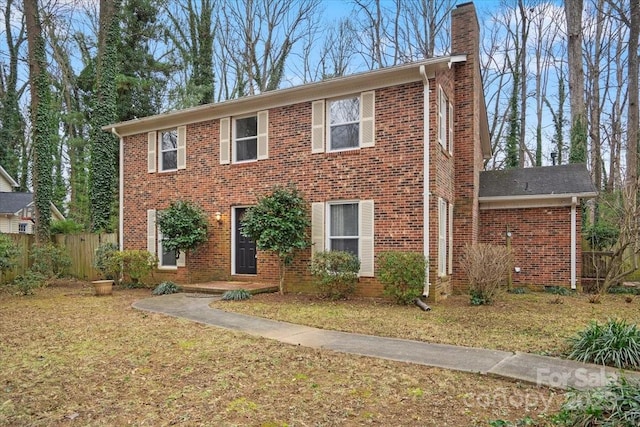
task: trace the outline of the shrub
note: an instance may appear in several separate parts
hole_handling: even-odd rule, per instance
[[[250,299],[253,296],[250,292],[244,289],[239,289],[235,290],[230,290],[223,293],[221,300],[226,301],[237,301]]]
[[[567,393],[567,397],[561,408],[560,413],[554,417],[555,424],[569,426],[598,426],[621,427],[634,427],[640,425],[640,382],[628,380],[623,377],[605,386],[582,391],[572,390]]]
[[[521,287],[517,287],[508,291],[509,293],[516,294],[527,294],[528,292],[527,288]]]
[[[341,251],[324,251],[315,254],[311,262],[310,271],[314,278],[314,283],[318,290],[320,295],[332,299],[343,299],[354,293],[358,280],[358,274],[360,267],[360,262],[357,256],[349,252]]]
[[[607,289],[607,292],[611,294],[621,294],[640,295],[640,288],[635,287],[619,286],[614,286]]]
[[[461,264],[468,278],[471,301],[472,305],[480,305],[492,303],[506,281],[511,264],[511,253],[507,247],[487,244],[475,244],[466,246],[463,252],[461,260]]]
[[[568,357],[582,362],[593,363],[621,368],[640,368],[640,331],[635,324],[629,324],[622,320],[615,320],[609,319],[606,323],[600,324],[595,321],[591,322],[588,327],[569,340],[572,349]]]
[[[95,253],[93,265],[101,274],[106,279],[116,279],[120,270],[120,265],[111,260],[114,254],[118,252],[118,246],[114,243],[104,243],[97,248]]]
[[[40,273],[36,272],[32,270],[27,270],[23,275],[17,276],[14,280],[14,284],[16,287],[18,294],[26,296],[27,295],[33,295],[35,289],[42,287],[46,284],[46,278]]]
[[[52,221],[50,229],[50,234],[76,234],[81,233],[85,230],[83,224],[78,223],[71,219],[66,219],[64,220],[58,220]]]
[[[0,233],[0,279],[2,279],[2,275],[6,272],[12,269],[16,266],[18,256],[20,252],[19,249],[11,237],[5,234]]]
[[[181,290],[180,286],[179,286],[173,282],[169,281],[162,281],[152,292],[153,295],[159,295],[172,294],[180,292]]]
[[[384,287],[384,294],[393,298],[396,303],[405,305],[413,303],[415,299],[420,297],[424,291],[425,273],[427,262],[423,254],[414,252],[401,252],[393,251],[381,253],[378,258],[379,266],[378,278]]]
[[[136,286],[143,284],[143,279],[150,274],[157,264],[157,258],[152,254],[145,250],[127,250],[123,251],[114,252],[108,259],[106,270],[117,272],[116,279],[119,284],[124,284]]]
[[[63,276],[68,270],[72,262],[70,256],[64,247],[58,247],[51,243],[44,244],[36,244],[32,246],[30,257],[32,261],[32,271],[41,275],[46,279],[51,279]]]
[[[583,231],[583,236],[589,243],[591,248],[595,250],[602,250],[610,248],[617,242],[620,232],[620,228],[614,225],[602,222],[597,223],[597,224],[586,227]]]

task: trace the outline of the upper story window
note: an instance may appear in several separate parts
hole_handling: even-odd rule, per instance
[[[442,88],[443,87],[438,86],[438,141],[443,148],[447,150],[448,139],[447,134],[447,130],[449,126],[447,117],[448,107],[448,99]]]
[[[176,170],[177,166],[178,140],[177,129],[171,129],[159,132],[160,151],[159,155],[160,169],[161,171]]]
[[[147,141],[148,145],[147,149],[148,171],[150,173],[179,170],[186,169],[186,126],[180,126],[176,128],[149,132]]]
[[[329,151],[335,151],[355,148],[359,147],[360,109],[360,97],[348,98],[328,101],[329,131],[328,130],[329,140]]]
[[[340,151],[371,147],[375,147],[375,91],[369,91],[345,98],[313,101],[311,115],[311,145],[312,153],[319,153]]]
[[[234,153],[235,161],[237,162],[257,160],[258,142],[258,123],[257,116],[248,117],[235,119],[234,136]]]
[[[28,230],[28,224],[26,223],[19,223],[18,228],[18,232],[21,234],[26,234]]]

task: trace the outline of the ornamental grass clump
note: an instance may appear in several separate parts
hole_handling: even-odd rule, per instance
[[[632,324],[620,319],[609,319],[606,323],[601,324],[593,320],[584,331],[578,332],[577,336],[570,339],[572,349],[568,357],[582,362],[593,363],[624,369],[640,369],[640,332],[636,324]]]
[[[173,282],[169,281],[162,281],[152,292],[153,295],[164,295],[177,293],[181,291],[181,287]]]
[[[506,246],[502,246],[487,244],[466,245],[461,258],[461,264],[467,276],[469,284],[469,291],[472,305],[480,305],[491,304],[507,282],[508,274],[512,264],[512,258],[511,253]]]
[[[311,273],[314,278],[314,284],[317,289],[320,296],[334,300],[344,299],[353,294],[355,291],[358,280],[358,274],[360,267],[360,262],[357,256],[349,252],[343,251],[325,251],[314,254],[310,268]]]
[[[222,294],[221,300],[226,301],[240,301],[249,299],[253,296],[250,292],[244,289],[237,289],[235,290],[231,290],[227,291]]]

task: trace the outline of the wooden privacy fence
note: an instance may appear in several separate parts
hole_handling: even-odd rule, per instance
[[[118,243],[117,234],[111,233],[109,234],[89,234],[57,235],[53,236],[52,240],[55,245],[65,247],[71,259],[71,266],[68,272],[70,276],[80,279],[87,280],[94,280],[99,278],[99,274],[93,267],[94,258],[96,249],[102,244],[107,243]],[[30,249],[35,240],[33,235],[21,234],[10,234],[20,249],[20,254],[17,267],[1,279],[4,281],[12,280],[15,276],[25,273],[31,265],[30,254]]]

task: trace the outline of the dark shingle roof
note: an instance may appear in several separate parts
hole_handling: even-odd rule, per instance
[[[588,171],[584,164],[571,164],[567,165],[540,167],[481,172],[480,179],[479,197],[511,197],[564,195],[578,195],[584,197],[592,197],[597,194]]]
[[[15,192],[0,192],[0,214],[14,214],[16,213],[28,205],[33,201],[33,193]]]

